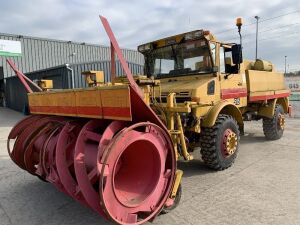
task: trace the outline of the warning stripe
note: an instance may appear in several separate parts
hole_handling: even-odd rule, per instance
[[[247,97],[247,89],[245,88],[231,88],[227,89],[221,89],[221,97],[223,100],[226,99],[236,98],[243,97]]]
[[[75,115],[92,116],[96,116],[100,118],[107,117],[118,117],[131,118],[131,114],[130,107],[107,107],[85,106],[78,107],[71,106],[30,106],[30,112],[33,113],[54,114],[67,115],[65,116]]]
[[[255,101],[268,100],[270,99],[281,98],[290,96],[290,92],[285,92],[287,93],[282,93],[270,95],[253,96],[250,96],[249,99],[251,101]]]

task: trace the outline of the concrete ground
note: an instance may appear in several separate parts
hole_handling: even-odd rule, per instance
[[[235,225],[270,224],[275,225],[300,224],[300,119],[288,119],[284,137],[277,141],[266,141],[262,132],[261,121],[246,123],[246,135],[241,138],[241,144],[238,157],[233,167],[221,172],[214,172],[208,169],[197,159],[190,163],[179,162],[179,167],[184,170],[183,186],[184,190],[181,204],[171,213],[159,216],[153,224],[180,224]],[[18,168],[9,158],[6,148],[6,138],[12,126],[20,119],[23,115],[0,107],[0,225],[63,225],[77,225],[110,224],[91,211],[55,189],[51,184],[45,183]]]

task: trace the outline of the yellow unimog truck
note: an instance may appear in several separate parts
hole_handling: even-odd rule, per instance
[[[39,81],[38,85],[31,81],[17,69],[13,62],[7,61],[27,90],[30,111],[32,115],[19,122],[11,131],[8,138],[8,151],[10,156],[17,165],[44,180],[51,182],[60,190],[93,209],[101,215],[121,224],[139,224],[151,219],[163,208],[163,212],[168,212],[178,205],[181,195],[180,181],[183,172],[176,169],[175,161],[181,157],[188,161],[193,159],[192,152],[200,146],[203,161],[210,167],[216,170],[222,170],[231,166],[236,158],[239,146],[240,134],[244,134],[244,121],[263,119],[263,132],[268,140],[280,139],[283,134],[285,122],[285,114],[290,113],[288,97],[291,92],[285,87],[283,74],[276,72],[272,63],[262,60],[243,60],[241,44],[219,42],[209,31],[197,30],[169,37],[141,45],[137,48],[145,57],[145,75],[133,77],[127,65],[107,20],[99,16],[111,41],[111,83],[105,83],[103,71],[87,71],[82,74],[91,88],[50,91],[52,83],[46,80]],[[127,77],[116,77],[115,54],[116,53]],[[39,91],[34,93],[27,81]],[[237,20],[237,24],[240,35],[241,20]],[[10,145],[11,139],[16,139],[12,149]]]
[[[262,119],[263,129],[266,139],[273,140],[281,138],[284,130],[285,116],[290,110],[288,97],[291,93],[285,86],[284,75],[276,71],[272,63],[259,59],[255,61],[243,60],[241,44],[225,43],[217,40],[215,36],[209,31],[201,30],[196,30],[191,32],[175,35],[138,46],[138,51],[144,55],[145,59],[144,76],[137,77],[137,83],[144,89],[145,99],[166,124],[172,137],[178,157],[182,156],[186,161],[194,158],[191,154],[196,147],[200,147],[203,161],[209,167],[216,170],[224,170],[232,165],[238,153],[240,135],[244,133],[244,121],[257,120]],[[240,31],[241,21],[237,21],[237,25]]]

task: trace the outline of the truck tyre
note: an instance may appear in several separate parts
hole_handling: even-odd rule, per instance
[[[266,138],[266,139],[271,140],[277,140],[281,138],[283,134],[285,122],[284,113],[284,111],[281,105],[276,105],[274,113],[274,116],[271,118],[263,118],[263,131]]]
[[[231,116],[223,114],[220,114],[217,119],[213,127],[206,128],[202,128],[200,135],[200,143],[202,159],[207,166],[215,170],[223,170],[229,167],[233,164],[235,159],[237,155],[239,145],[240,135],[238,125],[235,119]]]
[[[181,199],[182,193],[182,188],[181,183],[180,183],[175,197],[173,205],[169,206],[170,207],[164,206],[160,214],[166,214],[173,210],[174,209],[179,205]]]

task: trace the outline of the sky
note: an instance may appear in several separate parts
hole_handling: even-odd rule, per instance
[[[90,43],[108,45],[109,41],[101,24],[98,15],[106,16],[111,25],[120,46],[124,48],[135,49],[139,45],[157,39],[188,31],[199,29],[209,30],[216,35],[217,39],[230,42],[239,42],[235,21],[236,17],[242,17],[244,22],[242,29],[243,40],[244,58],[255,59],[255,42],[256,20],[254,16],[259,16],[258,51],[258,57],[273,62],[278,70],[283,71],[285,67],[285,55],[287,60],[287,72],[300,70],[300,0],[274,0],[270,1],[252,0],[212,0],[206,1],[188,0],[184,1],[172,0],[66,0],[0,0],[1,5],[0,10],[0,33],[7,33]]]

